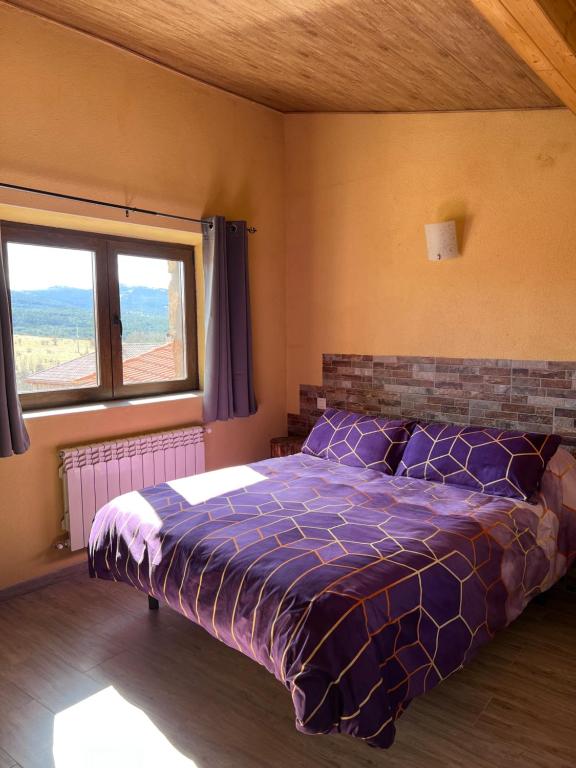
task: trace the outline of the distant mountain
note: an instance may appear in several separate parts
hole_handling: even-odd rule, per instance
[[[11,296],[14,333],[40,336],[64,338],[92,338],[94,333],[94,324],[93,295],[91,290],[56,286],[44,290],[12,291]],[[121,285],[120,290],[124,339],[138,341],[161,341],[165,339],[168,328],[168,291],[164,289],[125,286]]]

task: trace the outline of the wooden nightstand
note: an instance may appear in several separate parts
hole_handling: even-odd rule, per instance
[[[299,436],[285,436],[281,437],[276,437],[271,439],[270,450],[272,458],[282,457],[292,455],[301,451],[302,446],[305,440],[305,437]]]

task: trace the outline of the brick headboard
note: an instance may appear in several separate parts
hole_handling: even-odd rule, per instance
[[[564,446],[576,453],[576,362],[393,356],[323,354],[322,386],[304,385],[300,386],[300,414],[288,414],[288,434],[306,434],[321,413],[316,406],[316,397],[326,397],[327,405],[353,411],[447,422],[543,432],[554,432],[562,436]]]

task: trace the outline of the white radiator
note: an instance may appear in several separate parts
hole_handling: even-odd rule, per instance
[[[59,455],[61,460],[60,475],[63,481],[65,510],[62,528],[70,532],[70,550],[78,550],[87,546],[91,525],[96,512],[106,503],[120,494],[203,472],[205,468],[204,445],[204,427],[198,426],[166,432],[155,433],[84,446],[61,449]]]

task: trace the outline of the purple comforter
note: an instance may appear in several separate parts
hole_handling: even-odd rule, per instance
[[[414,697],[428,690],[466,663],[478,648],[520,613],[532,596],[554,583],[576,550],[576,527],[541,503],[532,505],[424,481],[384,475],[300,454],[176,481],[121,496],[101,509],[95,518],[90,541],[90,565],[93,576],[125,582],[164,600],[219,639],[265,666],[291,691],[298,729],[307,733],[344,732],[383,748],[394,741],[395,721]]]

